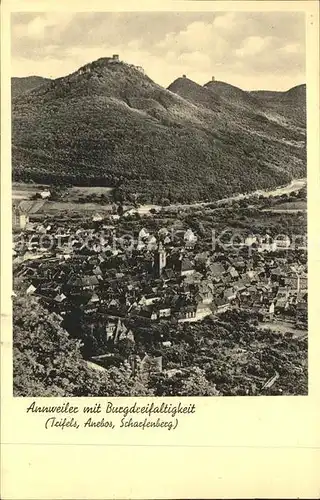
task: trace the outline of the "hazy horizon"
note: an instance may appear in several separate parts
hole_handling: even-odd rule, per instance
[[[204,85],[214,76],[217,81],[222,81],[246,90],[263,90],[284,91],[296,86],[306,83],[305,66],[305,18],[303,13],[269,12],[129,12],[72,13],[68,12],[28,13],[12,13],[12,77],[38,76],[54,79],[66,76],[80,67],[101,57],[107,57],[116,52],[124,62],[142,66],[148,76],[158,84],[166,88],[183,74],[200,85]]]
[[[299,83],[288,88],[279,90],[279,89],[256,88],[248,89],[241,89],[241,87],[237,87],[241,90],[243,90],[249,92],[259,91],[272,92],[284,92],[296,87],[302,86],[307,84],[304,80],[303,82]],[[31,75],[21,76],[12,75],[11,78],[21,79],[26,78],[40,78],[54,80],[68,76],[70,74],[62,75],[60,76],[55,78],[51,78],[47,76],[32,74]],[[194,82],[199,84],[200,85],[204,86],[204,85],[209,82],[207,81],[202,83]],[[217,80],[214,81],[230,84],[228,83],[230,82],[223,82],[220,80],[215,79]],[[170,82],[167,86],[162,88],[168,88],[172,82]],[[181,75],[180,74],[177,78],[181,77]],[[158,82],[153,82],[159,85]],[[92,62],[93,61],[88,61],[88,63]]]

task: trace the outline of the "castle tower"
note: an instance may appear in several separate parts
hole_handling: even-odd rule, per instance
[[[163,271],[163,270],[166,266],[166,252],[161,242],[160,242],[157,249],[154,254],[154,272],[157,277],[160,277]]]
[[[115,61],[119,61],[119,55],[117,54],[113,54],[112,59]]]
[[[212,81],[215,81],[215,77],[213,75],[212,77]]]

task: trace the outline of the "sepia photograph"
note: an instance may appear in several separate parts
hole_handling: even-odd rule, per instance
[[[295,396],[308,395],[308,244],[307,240],[306,21],[304,12],[245,11],[107,12],[11,12],[12,224],[13,310],[13,395],[22,397]]]

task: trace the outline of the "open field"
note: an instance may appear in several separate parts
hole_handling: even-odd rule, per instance
[[[111,212],[111,205],[104,205],[97,203],[76,203],[71,201],[65,202],[47,201],[42,209],[48,214],[52,213],[61,212],[77,212],[81,213],[90,212]]]
[[[50,186],[42,184],[33,184],[35,183],[30,184],[14,182],[12,185],[12,199],[15,200],[25,200],[29,199],[38,192],[41,191],[46,188],[50,188]]]
[[[113,189],[112,187],[100,186],[83,186],[74,186],[67,189],[67,194],[68,200],[72,201],[80,197],[84,197],[92,195],[99,196],[104,195],[108,195]],[[40,191],[46,188],[49,189],[53,187],[48,185],[42,184],[37,184],[33,183],[29,184],[25,183],[14,182],[12,185],[12,196],[13,200],[28,199],[35,194]]]
[[[297,200],[299,201],[288,202],[282,203],[278,205],[275,206],[275,209],[278,210],[306,210],[307,208],[307,202],[304,200]]]
[[[110,192],[114,189],[112,187],[96,186],[90,186],[86,187],[78,186],[73,186],[73,187],[69,189],[70,194],[77,193],[75,194],[83,195],[87,195],[94,194],[98,195],[101,194],[105,194]]]
[[[279,213],[290,213],[307,212],[307,201],[305,200],[299,200],[297,201],[287,202],[281,203],[267,209],[264,209],[263,211]]]
[[[308,334],[307,330],[303,330],[295,328],[293,323],[282,321],[278,321],[276,320],[272,322],[265,322],[260,324],[259,327],[261,329],[269,329],[283,335],[288,332],[292,333],[294,338],[298,339],[299,338],[306,336]]]
[[[306,209],[265,209],[262,211],[267,212],[269,212],[281,214],[281,213],[292,214],[302,213],[306,213]]]
[[[89,202],[87,203],[79,202],[79,199],[92,195],[96,196],[107,195],[111,192],[113,188],[105,187],[81,187],[75,186],[68,189],[65,196],[67,201],[53,201],[47,200],[38,214],[39,218],[43,217],[43,215],[56,215],[59,213],[66,215],[78,214],[83,215],[87,213],[91,214],[95,212],[100,212],[105,213],[111,211],[111,204]],[[49,185],[17,183],[13,183],[12,188],[12,201],[18,203],[23,200],[29,200],[38,192],[46,188],[51,189]]]
[[[111,209],[111,203],[99,203],[98,197],[102,195],[108,196],[113,188],[103,186],[93,187],[86,187],[74,186],[67,189],[65,196],[66,201],[46,201],[41,213],[52,214],[59,212],[68,214],[75,213],[82,214],[88,212],[109,212]],[[12,199],[16,201],[29,199],[36,193],[42,189],[50,186],[35,184],[13,183],[12,190]],[[201,202],[192,204],[175,204],[164,207],[158,205],[148,204],[142,205],[137,208],[137,212],[141,215],[149,214],[151,209],[169,211],[180,209],[186,209],[192,207],[204,208],[211,202]],[[296,179],[287,186],[271,191],[259,191],[259,194],[263,194],[266,196],[275,196],[300,189],[307,184],[305,179]],[[307,206],[305,201],[298,201],[290,203],[282,203],[270,209],[264,211],[280,212],[305,212]],[[257,192],[245,194],[241,194],[227,199],[220,200],[221,203],[228,201],[234,201],[253,196],[257,194]],[[91,195],[96,198],[87,203],[79,202],[79,199],[87,197]]]
[[[111,205],[103,205],[96,203],[84,203],[64,202],[46,201],[42,207],[37,213],[32,215],[33,220],[40,220],[46,217],[52,217],[56,216],[67,217],[72,217],[76,216],[83,217],[87,216],[91,217],[96,213],[105,214],[110,213],[112,209]]]
[[[100,196],[104,195],[105,196],[109,195],[112,191],[113,189],[112,187],[96,186],[85,187],[79,186],[73,186],[67,190],[67,196],[69,201],[72,201],[77,200],[82,197],[87,197],[92,195],[96,196]]]

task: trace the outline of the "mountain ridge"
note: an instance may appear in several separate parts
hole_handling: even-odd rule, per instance
[[[21,77],[11,77],[11,88],[12,98],[20,94],[31,90],[51,81],[52,79],[34,75],[33,76]]]

